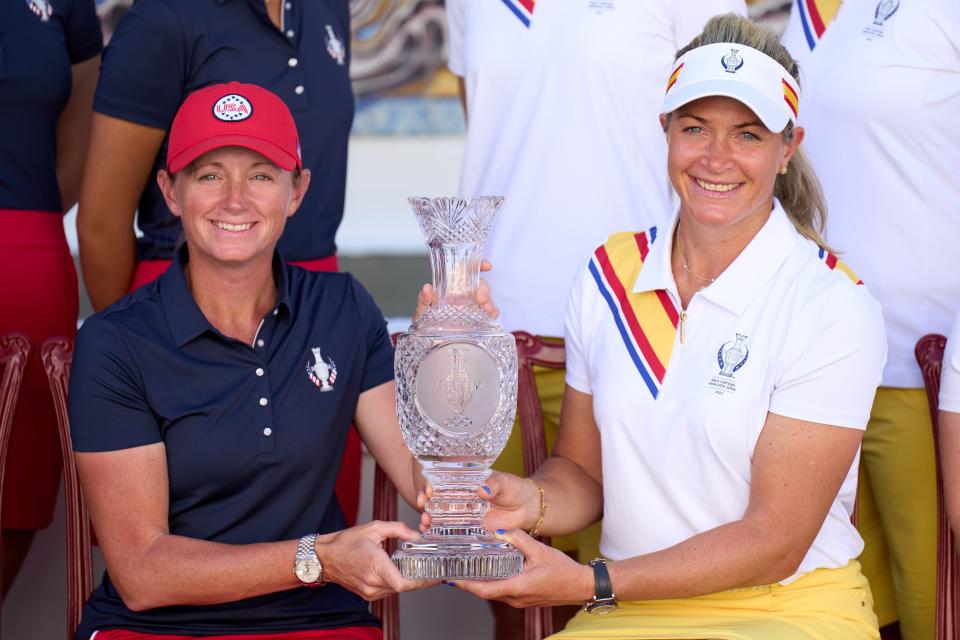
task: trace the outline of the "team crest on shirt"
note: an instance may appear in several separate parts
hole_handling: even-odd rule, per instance
[[[875,10],[873,23],[864,28],[863,34],[870,40],[884,37],[884,30],[886,21],[890,19],[896,12],[900,5],[900,0],[880,0]]]
[[[251,103],[244,97],[237,94],[228,94],[219,99],[214,105],[213,110],[213,114],[217,119],[227,122],[235,122],[244,120],[248,118],[252,115],[253,107]]]
[[[721,58],[721,63],[727,73],[736,73],[744,64],[744,60],[739,54],[737,49],[731,49],[730,52]]]
[[[333,359],[329,357],[323,358],[320,347],[311,347],[313,362],[308,361],[306,365],[306,373],[311,382],[319,388],[323,392],[331,391],[338,375],[336,365]]]
[[[719,370],[718,374],[711,379],[709,386],[719,395],[736,391],[735,374],[747,362],[749,355],[749,349],[746,343],[748,335],[736,333],[734,340],[727,341],[720,346],[717,355]]]
[[[326,33],[325,41],[328,54],[341,66],[345,63],[346,50],[343,41],[338,38],[331,25],[325,25]]]
[[[614,0],[588,0],[587,6],[588,10],[598,15],[601,15],[615,10]]]
[[[53,14],[53,8],[51,4],[48,0],[26,0],[27,7],[44,22],[49,21]]]

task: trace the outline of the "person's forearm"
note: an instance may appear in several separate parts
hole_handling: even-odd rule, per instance
[[[208,605],[234,601],[296,587],[300,584],[292,570],[298,541],[243,545],[230,545],[166,534],[159,536],[138,557],[116,558],[105,548],[107,568],[125,604],[134,611],[177,605]]]
[[[766,528],[746,520],[739,520],[702,533],[661,551],[616,562],[607,562],[615,594],[619,600],[626,601],[683,598],[694,597],[735,588],[772,584],[788,578],[795,572],[807,551],[809,544],[792,539],[788,533],[771,534]]]
[[[123,225],[98,223],[91,222],[81,209],[77,222],[77,227],[83,276],[90,301],[97,312],[102,310],[128,293],[132,282],[136,265],[136,239],[132,225]]]
[[[603,511],[603,495],[602,488],[576,464],[563,457],[550,456],[532,478],[535,484],[543,488],[546,501],[546,509],[540,533],[547,536],[563,535],[577,532],[601,518]],[[524,529],[528,531],[534,527],[540,511],[540,499],[539,492],[535,492],[530,501]]]

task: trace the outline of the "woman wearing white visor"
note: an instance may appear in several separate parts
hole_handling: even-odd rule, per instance
[[[585,602],[584,608],[556,638],[854,639],[879,637],[869,589],[856,560],[863,543],[851,522],[859,447],[887,351],[880,309],[856,277],[831,254],[820,238],[825,209],[816,179],[798,149],[805,133],[795,123],[799,104],[798,67],[774,36],[741,18],[731,15],[713,18],[700,36],[680,52],[669,81],[661,118],[668,144],[668,171],[681,200],[678,213],[665,227],[615,235],[596,251],[574,286],[567,313],[567,389],[555,453],[531,480],[496,474],[487,482],[494,507],[486,524],[524,551],[526,563],[523,574],[507,581],[458,583],[464,590],[520,606]],[[602,558],[585,565],[531,539],[524,530],[551,536],[577,530],[603,516]]]

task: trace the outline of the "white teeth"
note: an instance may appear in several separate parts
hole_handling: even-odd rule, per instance
[[[234,232],[238,232],[245,231],[249,229],[253,226],[253,223],[236,224],[232,224],[224,222],[218,221],[213,222],[218,228],[229,231]]]
[[[698,185],[708,191],[721,192],[727,192],[731,191],[739,186],[739,183],[726,184],[710,183],[695,178]]]

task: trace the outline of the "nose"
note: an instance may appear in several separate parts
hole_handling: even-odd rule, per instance
[[[229,212],[240,212],[246,210],[246,181],[232,176],[228,176],[224,183],[223,202],[223,208]]]
[[[729,169],[732,164],[733,151],[730,142],[726,137],[720,136],[715,136],[711,138],[703,158],[707,169],[713,173],[721,173]]]

